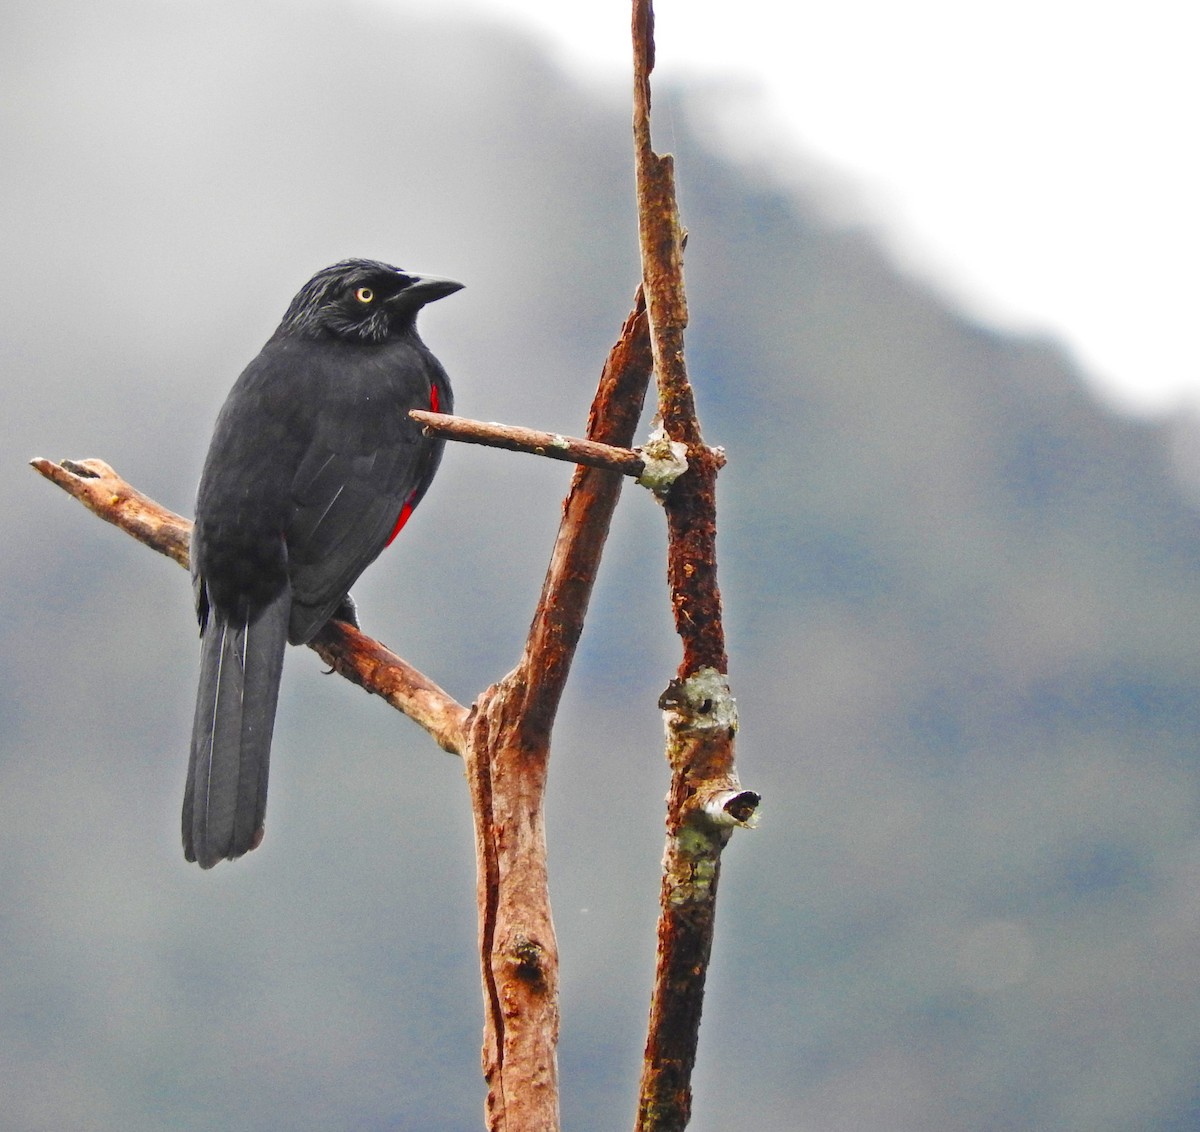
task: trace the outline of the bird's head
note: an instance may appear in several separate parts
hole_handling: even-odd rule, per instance
[[[412,331],[418,311],[426,304],[460,290],[463,285],[452,280],[414,274],[377,261],[349,258],[320,271],[301,288],[290,305],[276,335],[331,336],[364,343],[378,343]]]

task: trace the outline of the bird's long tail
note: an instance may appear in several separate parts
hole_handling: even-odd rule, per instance
[[[265,813],[271,740],[291,606],[290,590],[286,585],[280,595],[251,618],[231,623],[213,609],[202,637],[201,668],[182,818],[185,857],[207,869],[223,859],[234,859],[256,847],[261,841]]]

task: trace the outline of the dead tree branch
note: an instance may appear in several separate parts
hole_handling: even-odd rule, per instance
[[[332,669],[369,692],[379,696],[430,733],[440,747],[451,753],[462,754],[468,710],[411,665],[350,625],[331,621],[310,645]],[[84,504],[91,512],[188,569],[191,523],[133,488],[106,463],[97,459],[55,462],[38,457],[30,462],[36,470]]]
[[[650,74],[654,65],[654,16],[651,0],[633,0],[634,132],[640,242],[662,429],[669,441],[683,446],[688,467],[662,496],[668,524],[668,583],[683,656],[677,675],[659,702],[667,720],[667,758],[672,771],[658,928],[658,951],[636,1125],[638,1132],[677,1132],[687,1125],[691,1110],[691,1075],[696,1055],[705,981],[712,943],[721,852],[735,826],[752,823],[759,796],[740,788],[734,767],[734,738],[737,728],[736,706],[726,678],[727,661],[716,569],[715,480],[722,458],[704,444],[685,364],[684,345],[687,309],[683,280],[683,234],[676,201],[673,160],[652,151],[650,128]]]
[[[125,531],[149,547],[171,558],[186,569],[189,565],[190,521],[163,507],[128,484],[104,461],[93,459],[78,461],[65,460],[58,463],[42,458],[34,458],[30,463],[38,472],[77,499],[94,514]]]
[[[442,749],[451,754],[463,755],[468,711],[430,679],[380,643],[349,624],[330,620],[309,645],[332,670],[371,693],[379,696],[426,731]]]
[[[601,443],[588,439],[573,438],[524,427],[472,420],[467,418],[421,410],[411,410],[409,416],[424,425],[427,434],[463,442],[534,454],[586,466],[613,470],[636,478],[645,471],[646,462],[638,451]]]
[[[486,1115],[491,1132],[557,1129],[558,958],[549,901],[543,809],[552,725],[583,624],[601,554],[623,481],[619,472],[579,466],[563,506],[563,516],[542,591],[521,659],[514,671],[483,694],[472,713],[465,755],[476,826],[481,961],[485,1002],[484,1074],[489,1086]],[[589,418],[588,439],[628,447],[635,432],[652,367],[645,317],[640,298],[606,364]]]

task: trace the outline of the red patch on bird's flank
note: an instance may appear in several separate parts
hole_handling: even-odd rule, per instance
[[[403,506],[392,531],[385,545],[385,547],[391,544],[400,532],[412,513],[413,509],[412,497],[410,497]]]
[[[403,506],[385,546],[390,546],[410,517],[414,508],[413,496],[415,496],[415,490]],[[430,412],[439,412],[439,394],[436,386],[431,386],[430,397]]]

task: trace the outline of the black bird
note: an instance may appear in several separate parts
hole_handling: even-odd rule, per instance
[[[207,868],[257,847],[263,835],[270,747],[285,645],[309,642],[332,616],[358,624],[348,589],[397,534],[425,493],[439,464],[444,442],[426,437],[407,413],[415,408],[452,412],[452,396],[446,372],[418,336],[414,322],[422,306],[462,289],[458,282],[413,274],[377,261],[349,259],[318,272],[296,295],[274,334],[237,380],[219,414],[199,487],[191,546],[191,569],[201,636],[201,668],[182,821],[185,858]]]

